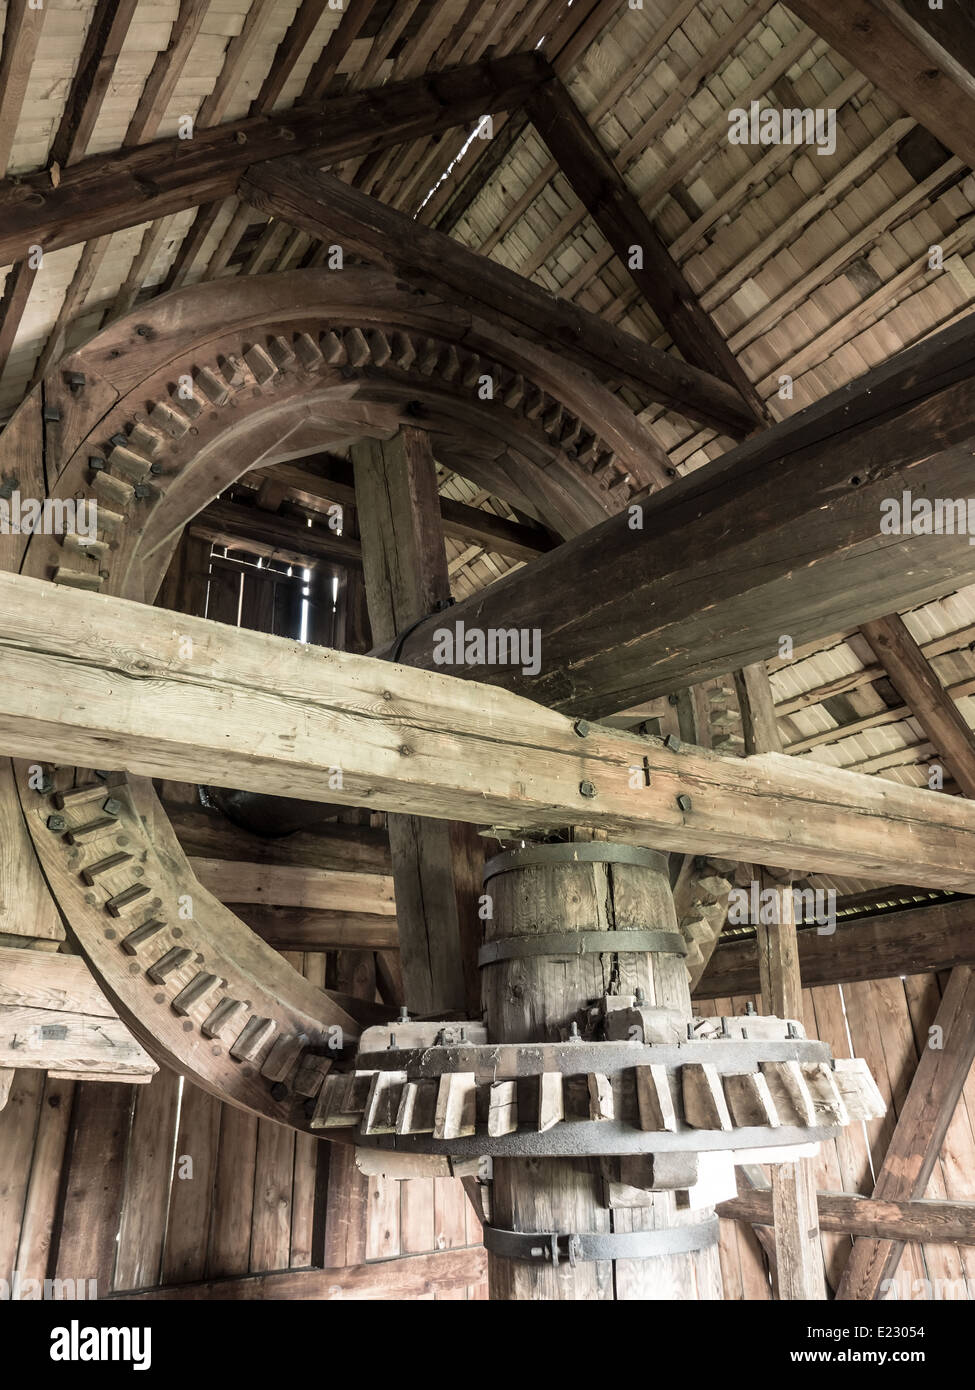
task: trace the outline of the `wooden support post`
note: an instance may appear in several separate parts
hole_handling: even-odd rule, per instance
[[[906,703],[937,751],[947,764],[946,768],[966,797],[975,797],[975,737],[950,694],[946,690],[899,615],[893,614],[861,625],[861,630],[898,693]]]
[[[449,602],[450,592],[435,465],[426,432],[406,427],[388,441],[364,440],[352,447],[365,588],[373,637],[379,643],[393,643],[400,632]],[[423,817],[390,814],[388,823],[403,976],[408,1006],[416,1012],[465,1011],[478,1003],[470,969],[465,973],[462,937],[474,938],[478,886],[475,866],[480,856],[479,842],[461,827]]]
[[[814,1161],[802,1158],[798,1162],[772,1166],[772,1199],[775,1216],[776,1268],[778,1295],[781,1300],[825,1300],[825,1277],[818,1223]],[[763,1013],[798,1020],[802,1019],[802,995],[791,875],[783,879],[781,871],[774,877],[764,868],[758,872],[763,902],[775,902],[770,924],[760,920],[756,925]],[[755,664],[735,674],[747,755],[782,751],[776,722],[771,689],[764,663]]]
[[[975,974],[970,966],[958,966],[953,970],[923,1052],[875,1182],[873,1198],[899,1200],[922,1197],[938,1159],[944,1139],[975,1056]],[[867,1301],[883,1296],[893,1279],[904,1248],[904,1240],[857,1239],[836,1293],[837,1300]]]
[[[632,994],[638,986],[651,1003],[690,1014],[690,999],[683,955],[620,951],[610,954],[567,954],[501,960],[484,967],[482,989],[490,1040],[514,1042],[565,1040],[574,1021],[583,1034],[588,1024],[590,1002],[608,990],[616,969],[621,991]],[[494,910],[486,924],[488,941],[538,933],[617,930],[624,945],[626,932],[652,922],[668,933],[678,931],[664,855],[658,867],[610,862],[568,862],[553,855],[551,863],[544,863],[544,845],[531,848],[540,861],[491,876],[485,886]],[[611,1230],[636,1232],[698,1223],[710,1216],[710,1210],[677,1210],[673,1191],[648,1192],[649,1206],[605,1208],[597,1163],[581,1159],[498,1159],[494,1165],[492,1224],[509,1231],[603,1233]],[[716,1245],[695,1252],[629,1260],[547,1264],[489,1256],[492,1300],[572,1300],[721,1299],[721,1279]],[[571,1109],[591,1099],[574,1095],[571,1082],[553,1074],[557,1096],[538,1091],[530,1118],[544,1129],[547,1107]]]

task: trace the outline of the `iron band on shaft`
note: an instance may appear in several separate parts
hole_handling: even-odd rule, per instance
[[[636,930],[541,933],[536,935],[509,937],[488,943],[481,947],[478,954],[479,968],[507,959],[537,956],[572,956],[609,952],[646,952],[669,953],[681,956],[687,955],[686,942],[680,934],[653,929]]]
[[[512,1231],[485,1224],[483,1230],[484,1246],[490,1253],[505,1258],[558,1265],[563,1259],[573,1265],[581,1261],[640,1259],[698,1251],[715,1245],[718,1239],[719,1221],[715,1218],[699,1224],[639,1232],[573,1233],[529,1233]]]
[[[483,877],[484,882],[495,875],[524,867],[557,863],[586,863],[599,862],[633,864],[667,873],[669,860],[665,854],[642,846],[593,841],[588,841],[530,845],[525,848],[502,853],[491,858],[485,865]]]

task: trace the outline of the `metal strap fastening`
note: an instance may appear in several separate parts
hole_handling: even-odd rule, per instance
[[[667,873],[668,861],[666,854],[638,845],[580,841],[576,842],[562,842],[546,845],[530,845],[523,849],[508,851],[493,857],[485,865],[483,877],[485,882],[495,875],[528,866],[561,863],[583,863],[600,862],[633,864]]]
[[[660,1256],[693,1252],[714,1246],[718,1241],[719,1221],[715,1218],[703,1223],[644,1232],[560,1233],[551,1232],[531,1233],[516,1232],[485,1224],[483,1231],[484,1246],[490,1253],[504,1258],[556,1265],[566,1259],[572,1266],[579,1262],[653,1258]]]
[[[655,952],[686,956],[687,944],[679,933],[653,929],[640,930],[562,932],[510,937],[484,944],[477,955],[479,968],[507,959],[537,956],[580,956],[586,954],[613,952]]]

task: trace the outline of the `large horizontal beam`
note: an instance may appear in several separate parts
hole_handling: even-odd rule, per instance
[[[236,860],[273,866],[284,865],[361,873],[388,873],[391,865],[386,830],[335,823],[269,836],[253,833],[215,812],[164,802],[164,807],[183,850],[189,856],[225,860]]]
[[[938,40],[939,34],[953,44],[964,35],[971,44],[972,30],[970,7],[950,5],[958,28],[946,31],[936,21],[923,27],[900,5],[886,0],[789,0],[792,11],[890,97],[971,167],[975,165],[975,82],[965,65],[966,53],[946,50]],[[924,7],[924,16],[937,7],[933,3]]]
[[[879,1239],[975,1245],[975,1202],[925,1199],[896,1201],[879,1199],[852,1193],[819,1192],[817,1198],[820,1229]],[[723,1203],[717,1208],[718,1216],[754,1224],[769,1226],[774,1225],[771,1189],[741,1192],[737,1198]]]
[[[738,436],[755,429],[755,419],[735,388],[716,377],[647,344],[595,315],[551,294],[497,262],[473,252],[451,238],[425,226],[300,159],[286,159],[251,167],[237,190],[250,204],[319,238],[327,238],[390,269],[415,285],[431,290],[577,362],[602,380],[624,379],[639,393],[697,420]]]
[[[267,943],[282,951],[317,952],[336,949],[382,951],[399,950],[399,937],[396,918],[376,914],[284,907],[270,907],[260,904],[235,904],[233,912]]]
[[[62,170],[55,185],[49,170],[0,181],[0,265],[25,259],[32,244],[47,252],[233,194],[240,173],[251,164],[304,152],[321,164],[337,162],[474,122],[483,115],[518,108],[550,70],[539,54],[525,53],[346,95],[326,97],[316,104],[194,131],[190,139],[167,138],[84,159]]]
[[[441,496],[439,502],[442,527],[445,536],[482,545],[485,549],[520,560],[530,560],[553,549],[557,542],[542,526],[509,520],[492,512]],[[344,459],[334,459],[321,471],[313,471],[294,463],[279,464],[251,471],[241,481],[271,480],[282,484],[320,509],[332,504],[355,504],[355,492],[351,466]],[[361,552],[355,542],[357,558]]]
[[[741,760],[577,722],[503,690],[367,657],[310,646],[7,573],[0,575],[0,748],[16,756],[148,775],[517,829],[539,830],[583,822],[620,839],[661,849],[706,853],[884,881],[901,875],[906,862],[917,884],[975,890],[975,805],[964,800],[774,754]]]
[[[975,335],[970,318],[908,351],[847,387],[644,500],[640,519],[628,509],[451,609],[451,619],[472,628],[521,628],[540,631],[542,660],[537,674],[498,665],[465,672],[567,712],[597,718],[778,654],[784,635],[797,645],[932,598],[975,578],[975,551],[968,534],[927,534],[916,518],[906,517],[907,535],[895,529],[904,492],[927,501],[969,498],[975,434]],[[431,666],[440,618],[432,618],[405,637],[401,660]]]
[[[804,988],[945,970],[959,964],[975,964],[975,900],[961,900],[895,911],[839,924],[833,935],[805,929],[798,934],[799,965]],[[695,998],[710,998],[752,994],[759,989],[759,969],[756,942],[753,938],[719,944],[695,992]]]
[[[321,560],[331,560],[344,564],[361,565],[361,548],[358,541],[338,534],[325,525],[310,527],[303,518],[286,516],[222,499],[211,503],[194,517],[191,525],[194,532],[214,543],[297,564],[313,564]]]

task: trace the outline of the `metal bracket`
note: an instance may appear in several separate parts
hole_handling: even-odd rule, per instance
[[[715,1245],[718,1239],[719,1221],[715,1218],[699,1224],[639,1232],[573,1233],[542,1232],[538,1233],[517,1232],[489,1225],[483,1227],[484,1246],[491,1253],[503,1258],[550,1264],[556,1267],[565,1259],[572,1267],[579,1262],[642,1259],[698,1251]]]
[[[513,936],[490,942],[481,947],[478,954],[478,968],[507,959],[537,956],[576,956],[593,953],[620,952],[655,952],[686,956],[688,948],[683,937],[678,933],[654,929],[542,933],[530,936]]]

